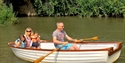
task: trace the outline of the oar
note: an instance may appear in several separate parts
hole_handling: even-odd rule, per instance
[[[91,38],[80,39],[82,40],[77,40],[77,42],[81,42],[82,43],[83,41],[92,40],[98,40],[98,36],[95,36]],[[80,49],[82,44],[81,45],[80,43],[79,49]]]
[[[98,40],[98,36],[93,36],[95,37],[89,38],[81,39],[74,42],[79,42],[91,40]],[[52,40],[40,40],[43,42],[52,42]]]
[[[78,42],[79,42],[91,40],[98,40],[98,36],[93,36],[95,37],[89,38],[82,39],[75,41]]]
[[[68,43],[69,42],[64,42],[66,43],[63,43],[61,47],[54,49],[49,53],[44,56],[40,56],[42,57],[36,59],[34,62],[34,63],[38,63],[44,59],[46,57],[56,51],[60,49]]]

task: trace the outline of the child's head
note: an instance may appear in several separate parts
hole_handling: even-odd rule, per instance
[[[34,36],[38,36],[38,33],[36,32],[35,31]]]
[[[19,37],[21,41],[25,41],[25,39],[24,35],[20,35]]]

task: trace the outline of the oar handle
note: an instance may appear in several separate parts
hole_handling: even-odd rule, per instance
[[[64,42],[61,47],[54,49],[52,50],[54,51],[52,51],[48,54],[44,56],[46,57],[56,51],[60,49],[67,44],[68,44],[68,42]]]
[[[34,63],[38,63],[44,59],[46,57],[56,51],[60,49],[67,44],[68,44],[68,42],[64,42],[61,47],[54,49],[49,53],[44,56],[40,56],[42,57],[36,59],[34,62]]]

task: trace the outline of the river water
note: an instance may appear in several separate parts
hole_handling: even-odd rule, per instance
[[[21,17],[23,18],[19,18],[20,23],[16,25],[8,26],[6,26],[0,27],[0,63],[31,63],[26,61],[25,61],[15,56],[12,51],[8,46],[8,42],[11,42],[16,40],[20,34],[24,34],[24,30],[28,27],[30,27],[32,28],[34,32],[38,32],[40,34],[41,38],[42,39],[46,39],[51,40],[52,38],[52,33],[56,28],[56,22],[60,21],[64,22],[65,26],[64,30],[68,33],[67,34],[73,38],[79,39],[86,38],[90,38],[94,36],[99,36],[99,40],[97,40],[97,42],[100,41],[112,42],[112,41],[116,42],[119,41],[123,42],[123,45],[121,54],[119,58],[115,63],[124,63],[125,61],[125,30],[125,18],[88,18],[72,17]]]

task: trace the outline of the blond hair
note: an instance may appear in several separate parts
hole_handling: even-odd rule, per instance
[[[23,34],[27,37],[28,37],[27,34],[27,30],[30,30],[31,32],[30,37],[33,33],[33,31],[29,26],[27,29],[26,27],[25,34]]]

